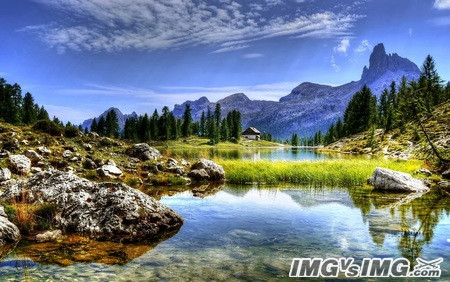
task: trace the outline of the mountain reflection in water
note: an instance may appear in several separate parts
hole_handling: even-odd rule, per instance
[[[448,277],[450,243],[446,241],[450,233],[450,198],[437,189],[418,198],[408,194],[386,194],[374,192],[366,188],[265,187],[210,185],[201,185],[196,187],[149,188],[147,192],[178,212],[185,218],[185,222],[178,234],[163,242],[151,244],[125,244],[110,242],[82,241],[74,235],[64,242],[33,244],[23,242],[0,263],[0,277],[12,280],[25,277],[39,280],[48,278],[59,279],[80,278],[74,272],[81,273],[91,280],[113,280],[121,278],[143,280],[151,278],[188,280],[197,277],[201,280],[248,279],[263,279],[287,277],[292,257],[353,257],[358,261],[365,257],[406,257],[413,263],[417,257],[432,259],[444,257],[442,277]],[[24,263],[12,263],[20,260]]]

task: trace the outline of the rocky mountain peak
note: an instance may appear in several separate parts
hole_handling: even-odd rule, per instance
[[[239,103],[252,101],[243,93],[236,93],[218,101],[217,103],[223,104],[224,103]]]
[[[388,72],[403,72],[406,74],[420,74],[420,70],[414,63],[407,59],[402,57],[395,53],[393,54],[387,54],[384,46],[381,42],[374,47],[374,48],[370,56],[369,63],[369,67],[364,66],[363,71],[361,78],[361,82],[369,84],[375,81],[381,77]]]

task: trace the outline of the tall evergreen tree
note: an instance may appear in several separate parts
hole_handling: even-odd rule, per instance
[[[105,126],[106,136],[111,137],[118,137],[119,135],[119,125],[117,115],[115,111],[113,110],[112,110],[108,112],[106,118],[106,124]]]
[[[371,92],[369,88],[365,84],[361,91],[356,93],[351,100],[348,105],[345,111],[344,116],[344,126],[346,133],[350,135],[361,132],[367,130],[371,126],[375,124],[376,120],[376,98]]]
[[[200,120],[199,131],[199,135],[203,137],[204,136],[206,135],[206,118],[205,113],[206,112],[202,111],[201,119]]]
[[[421,71],[421,77],[424,81],[424,89],[423,93],[425,104],[427,111],[431,112],[432,106],[438,105],[442,100],[442,92],[441,79],[436,70],[434,60],[431,55],[428,55],[425,60],[422,66]]]
[[[291,138],[291,142],[290,142],[292,146],[299,146],[299,139],[297,134],[295,133],[293,134],[292,134]]]
[[[190,104],[186,104],[184,113],[183,118],[182,129],[181,127],[182,135],[183,137],[187,137],[191,135],[192,134],[192,130],[191,126],[192,122],[192,118]]]
[[[98,122],[97,127],[97,133],[103,136],[106,135],[106,121],[104,117],[105,116],[101,116]]]
[[[25,124],[31,124],[35,122],[37,118],[37,114],[35,110],[34,99],[32,95],[28,92],[27,92],[24,97],[23,102],[22,115],[23,117],[22,122]]]
[[[226,118],[224,118],[221,123],[220,128],[220,140],[224,142],[229,140],[230,139],[229,135],[229,131],[228,124]]]
[[[97,120],[98,119],[94,118],[91,125],[90,130],[91,132],[95,132],[98,133],[98,127]]]
[[[158,111],[155,109],[150,119],[150,139],[153,140],[157,140],[159,136],[158,128],[158,124],[159,116]]]

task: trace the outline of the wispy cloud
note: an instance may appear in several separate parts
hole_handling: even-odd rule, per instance
[[[242,55],[243,58],[248,59],[254,59],[264,57],[264,55],[260,53],[250,53]]]
[[[436,17],[438,18],[434,18],[431,20],[430,21],[433,25],[440,26],[449,26],[450,24],[450,17]]]
[[[98,114],[93,111],[88,110],[82,111],[84,110],[78,110],[71,107],[56,105],[46,104],[45,107],[51,117],[55,116],[59,118],[61,120],[65,122],[70,121],[73,123],[78,124],[89,117],[97,116],[95,115]]]
[[[342,39],[338,46],[334,47],[334,49],[333,49],[335,53],[347,54],[347,51],[350,46],[350,39],[346,38]]]
[[[355,50],[355,52],[359,52],[359,53],[367,51],[370,51],[372,48],[372,46],[369,41],[365,39],[366,40],[362,40],[361,42]]]
[[[433,7],[440,10],[450,9],[450,0],[435,0]]]
[[[203,1],[199,3],[193,0],[135,0],[131,1],[121,0],[106,1],[102,0],[33,0],[61,12],[66,20],[35,26],[29,26],[21,30],[34,33],[42,40],[60,53],[70,50],[79,51],[100,51],[113,52],[131,49],[146,50],[154,50],[192,46],[210,46],[216,49],[213,53],[226,52],[245,48],[250,42],[279,36],[328,38],[351,34],[354,24],[361,16],[345,11],[322,11],[299,16],[294,8],[289,14],[266,13],[263,17],[259,12],[263,7],[259,4],[242,4],[232,1]],[[285,4],[280,0],[266,0],[266,8]]]
[[[332,68],[336,71],[334,72],[339,72],[340,70],[340,68],[338,64],[337,66],[336,60],[333,54],[331,57],[331,61],[330,61]]]

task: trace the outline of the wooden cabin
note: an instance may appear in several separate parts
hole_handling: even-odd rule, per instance
[[[242,137],[245,138],[249,140],[260,140],[260,136],[261,134],[259,130],[253,127],[249,127],[242,133]]]

